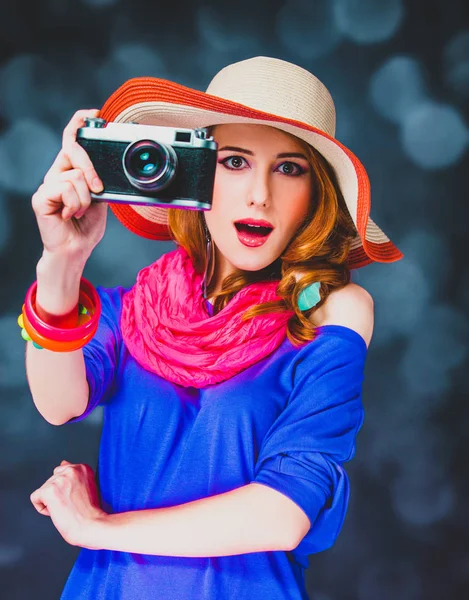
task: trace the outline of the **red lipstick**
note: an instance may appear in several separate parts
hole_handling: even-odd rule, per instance
[[[248,218],[250,219],[242,219],[235,222],[235,227],[237,231],[238,238],[243,245],[250,247],[257,247],[263,245],[267,240],[274,228],[272,224],[264,220],[259,220]]]

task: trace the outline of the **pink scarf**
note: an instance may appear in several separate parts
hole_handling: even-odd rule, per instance
[[[182,247],[178,247],[138,273],[136,284],[124,295],[121,322],[121,327],[124,341],[131,355],[146,369],[180,385],[200,388],[227,380],[271,353],[285,340],[287,322],[294,313],[289,311],[260,315],[242,323],[241,316],[252,305],[280,299],[276,292],[278,281],[251,284],[239,291],[222,311],[211,317],[206,314],[201,288],[203,275],[195,273],[190,257]]]

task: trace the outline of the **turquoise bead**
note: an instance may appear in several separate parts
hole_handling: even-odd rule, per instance
[[[298,306],[301,311],[305,311],[315,306],[320,300],[320,282],[314,282],[308,286],[299,294],[298,301]]]
[[[35,342],[34,341],[32,342],[34,347],[38,349],[43,349],[43,347],[42,347]]]

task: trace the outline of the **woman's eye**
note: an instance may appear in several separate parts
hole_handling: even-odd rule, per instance
[[[290,162],[283,162],[279,167],[280,171],[285,174],[288,175],[300,175],[304,173],[305,173],[305,169],[301,166],[296,163]]]
[[[240,169],[246,161],[243,157],[239,156],[230,156],[220,161],[223,165],[232,170],[240,170]]]

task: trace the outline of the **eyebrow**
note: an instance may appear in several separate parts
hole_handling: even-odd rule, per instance
[[[225,146],[219,149],[219,151],[229,150],[230,151],[241,152],[253,156],[254,154],[252,151],[238,147],[232,146]],[[284,153],[277,154],[277,158],[281,158],[292,157],[301,158],[305,160],[308,160],[305,154],[301,153],[289,152]]]

